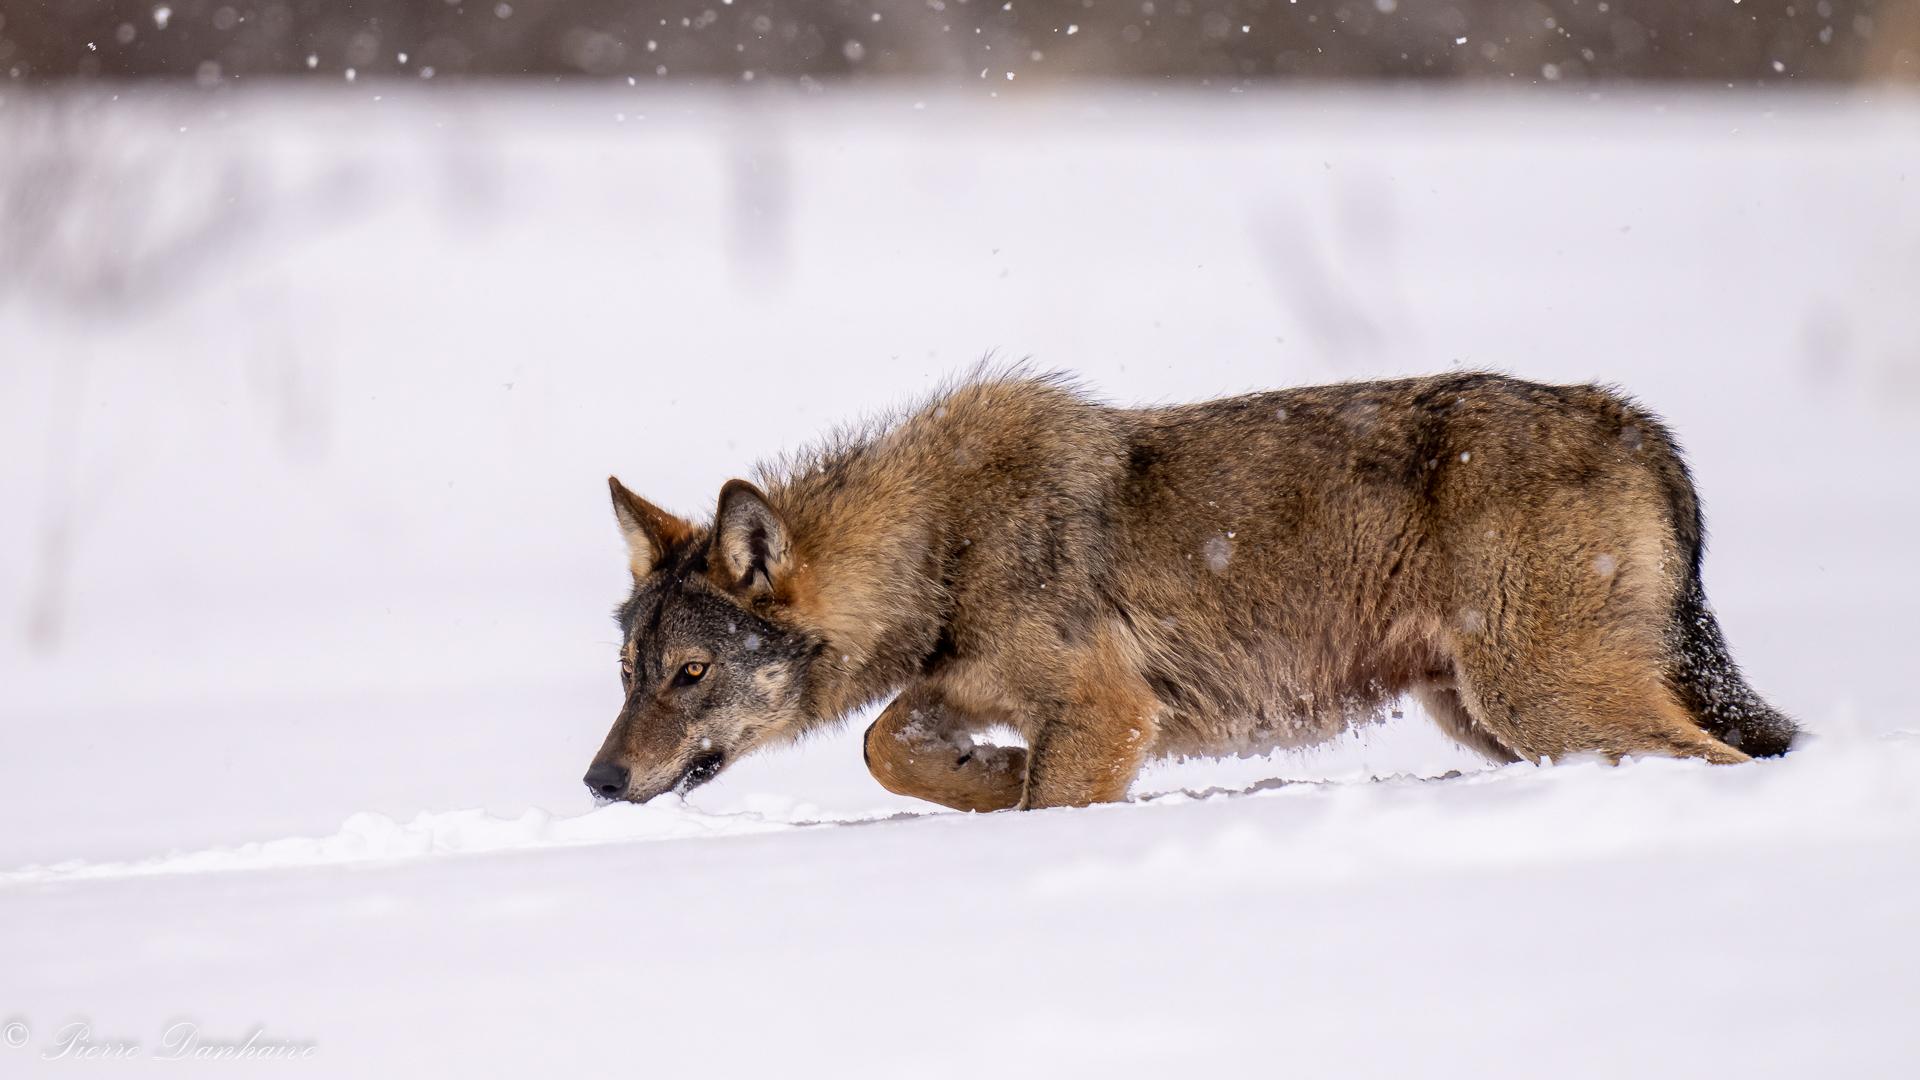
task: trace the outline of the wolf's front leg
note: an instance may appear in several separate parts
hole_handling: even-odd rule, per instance
[[[1067,660],[1069,694],[1039,730],[1033,744],[1022,808],[1064,807],[1123,800],[1155,741],[1161,704],[1130,658],[1120,635],[1111,631],[1095,638],[1088,648]]]
[[[954,707],[932,685],[909,686],[886,708],[865,735],[864,750],[869,771],[889,791],[962,810],[980,812],[1010,809],[1020,804],[1027,770],[1026,750],[974,742],[972,734],[988,725]]]

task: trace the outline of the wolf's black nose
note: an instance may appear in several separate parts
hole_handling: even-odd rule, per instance
[[[597,762],[591,766],[585,775],[584,782],[596,796],[608,799],[616,799],[626,793],[631,772],[625,767],[611,762]]]

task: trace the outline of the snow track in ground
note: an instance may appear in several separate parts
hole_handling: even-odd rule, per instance
[[[1920,844],[1920,798],[1911,780],[1920,774],[1920,733],[1897,731],[1875,739],[1823,740],[1817,737],[1788,757],[1729,771],[1690,761],[1632,760],[1616,768],[1594,760],[1510,767],[1436,778],[1388,777],[1368,783],[1266,781],[1240,792],[1215,789],[1163,793],[1092,812],[1144,813],[1151,807],[1248,798],[1286,798],[1296,819],[1280,838],[1233,830],[1216,837],[1210,847],[1169,847],[1136,866],[1069,864],[1042,879],[1041,892],[1090,892],[1139,876],[1181,890],[1220,888],[1264,878],[1340,880],[1445,867],[1502,869],[1561,860],[1591,860],[1655,851],[1707,851],[1719,846],[1815,843],[1830,837]],[[287,838],[123,862],[72,861],[0,872],[0,888],[101,879],[375,863],[594,845],[695,841],[910,819],[944,811],[826,815],[810,804],[766,796],[752,800],[756,808],[729,813],[703,812],[670,795],[647,805],[611,804],[577,816],[556,816],[536,809],[508,819],[477,809],[421,814],[404,824],[377,813],[355,813],[332,836]]]
[[[423,813],[404,823],[378,813],[364,812],[349,816],[336,833],[323,837],[293,837],[122,862],[75,861],[25,867],[0,874],[0,887],[32,883],[364,863],[521,850],[531,848],[660,841],[747,835],[825,824],[819,821],[785,820],[753,813],[710,814],[667,803],[659,806],[608,806],[570,818],[532,808],[516,818],[497,817],[479,809]]]

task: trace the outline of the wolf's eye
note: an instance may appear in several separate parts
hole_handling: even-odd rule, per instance
[[[685,665],[680,669],[675,678],[676,685],[689,685],[700,680],[707,671],[708,665],[700,662],[693,662]]]
[[[623,658],[620,664],[620,673],[623,684],[627,684],[631,683],[634,673],[634,667],[631,660]]]

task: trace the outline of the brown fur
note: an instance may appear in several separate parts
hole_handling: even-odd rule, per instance
[[[1411,692],[1451,737],[1496,760],[1667,753],[1723,762],[1785,749],[1794,729],[1741,682],[1700,595],[1698,502],[1673,442],[1656,419],[1611,391],[1473,374],[1280,391],[1185,406],[1124,410],[1091,403],[1056,378],[987,377],[962,385],[884,429],[762,472],[762,487],[731,481],[710,528],[674,519],[615,485],[615,504],[633,553],[636,593],[622,617],[628,644],[658,682],[687,654],[714,664],[713,686],[635,686],[600,758],[632,772],[625,798],[684,788],[696,741],[724,760],[839,718],[897,690],[864,742],[870,770],[889,789],[968,810],[1077,805],[1122,798],[1142,763],[1156,756],[1256,752],[1323,741]],[[718,627],[735,613],[779,639],[779,657],[739,651]],[[1030,749],[982,746],[972,736],[996,725],[1017,730]],[[754,685],[779,685],[784,694],[755,698]]]

